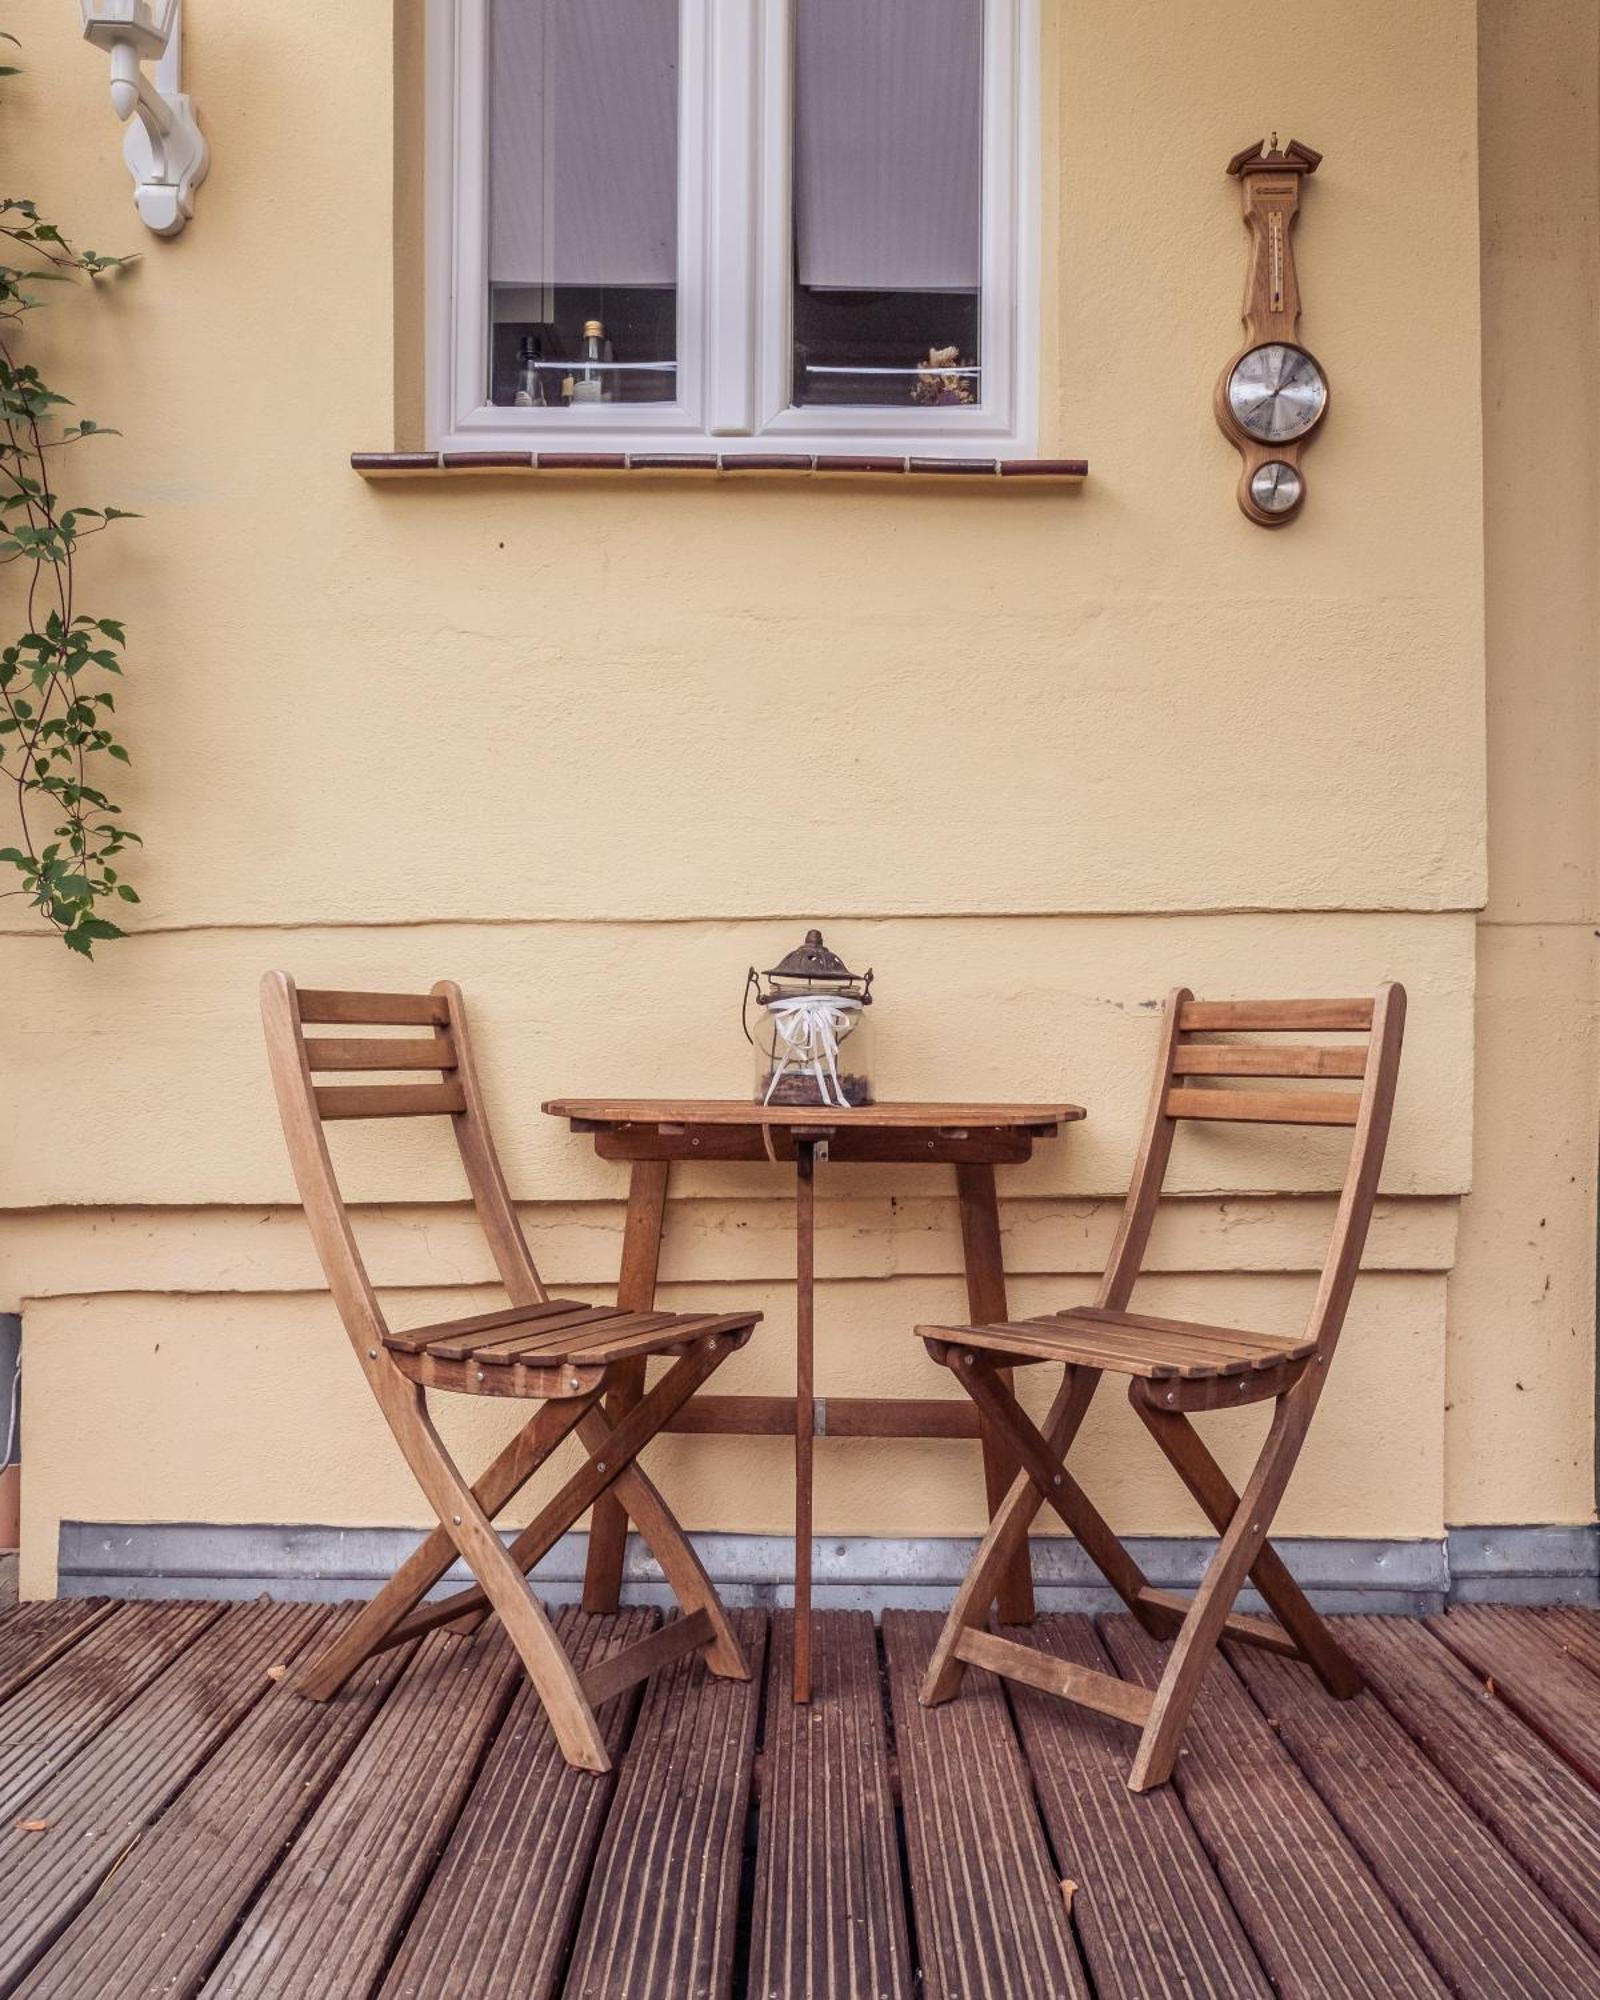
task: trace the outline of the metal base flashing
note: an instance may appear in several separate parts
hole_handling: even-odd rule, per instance
[[[417,1529],[64,1522],[59,1537],[60,1594],[172,1598],[336,1600],[370,1595],[417,1544]],[[1596,1527],[1453,1528],[1443,1540],[1280,1539],[1277,1545],[1314,1602],[1325,1611],[1424,1615],[1453,1602],[1600,1604],[1600,1528]],[[825,1608],[946,1608],[977,1545],[969,1539],[829,1537],[816,1543],[815,1603]],[[709,1533],[692,1537],[717,1587],[730,1605],[771,1607],[791,1602],[792,1547],[788,1537]],[[1032,1544],[1037,1597],[1042,1610],[1084,1612],[1117,1609],[1117,1601],[1073,1540],[1045,1536]],[[1212,1544],[1199,1538],[1134,1538],[1128,1545],[1153,1582],[1171,1590],[1197,1583]],[[588,1538],[574,1533],[565,1538],[536,1571],[540,1596],[556,1604],[576,1601]],[[667,1603],[670,1596],[648,1552],[631,1539],[624,1586],[630,1603]],[[459,1565],[442,1589],[468,1581]]]

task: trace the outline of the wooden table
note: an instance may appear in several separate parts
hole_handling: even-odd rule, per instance
[[[796,1386],[794,1396],[702,1396],[691,1401],[668,1428],[699,1433],[793,1436],[796,1466],[794,1699],[809,1699],[813,1454],[816,1436],[980,1438],[989,1509],[996,1509],[1017,1469],[1009,1453],[968,1406],[933,1398],[816,1398],[814,1390],[814,1202],[816,1161],[955,1165],[969,1314],[975,1323],[1004,1320],[1007,1310],[994,1167],[1028,1160],[1036,1140],[1085,1115],[1072,1104],[885,1103],[848,1111],[822,1107],[763,1106],[746,1101],[558,1098],[543,1108],[591,1135],[600,1158],[629,1161],[632,1173],[616,1304],[630,1311],[649,1311],[654,1304],[670,1167],[674,1160],[733,1162],[792,1161],[796,1170]],[[582,1606],[593,1614],[614,1612],[618,1604],[628,1517],[609,1495],[594,1508]],[[1005,1623],[1031,1623],[1033,1607],[1028,1551],[1024,1545],[1007,1574],[998,1600]],[[644,1367],[634,1364],[613,1397],[614,1419],[642,1395]]]

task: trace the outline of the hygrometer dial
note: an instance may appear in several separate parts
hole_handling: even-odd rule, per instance
[[[1278,516],[1288,514],[1299,505],[1304,489],[1302,477],[1296,468],[1284,460],[1269,460],[1258,467],[1251,476],[1249,488],[1252,501],[1263,513]]]
[[[1303,348],[1284,342],[1266,342],[1247,351],[1234,366],[1227,381],[1227,402],[1236,421],[1250,437],[1267,444],[1280,444],[1305,436],[1323,416],[1327,401],[1327,385],[1319,366]]]

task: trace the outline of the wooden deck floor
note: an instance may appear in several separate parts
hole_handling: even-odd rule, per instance
[[[371,1669],[342,1699],[318,1709],[289,1694],[281,1673],[345,1612],[296,1605],[120,1604],[76,1600],[0,1614],[0,1993],[93,2000],[151,1995],[616,2000],[848,1995],[850,2000],[1053,2000],[1057,1997],[1378,2000],[1417,1995],[1600,1997],[1600,1612],[1464,1609],[1435,1621],[1340,1620],[1373,1685],[1353,1704],[1331,1703],[1300,1668],[1257,1653],[1213,1670],[1173,1787],[1138,1799],[1123,1788],[1131,1738],[1122,1728],[972,1669],[959,1700],[921,1711],[914,1688],[938,1622],[926,1614],[826,1614],[818,1626],[816,1703],[799,1711],[787,1700],[789,1619],[739,1614],[759,1674],[749,1687],[712,1681],[687,1660],[609,1707],[613,1779],[567,1771],[501,1637],[433,1637]],[[1067,1659],[1150,1677],[1161,1653],[1125,1619],[1050,1618],[1034,1634]],[[563,1627],[586,1656],[638,1634],[656,1614],[597,1620],[565,1612]]]

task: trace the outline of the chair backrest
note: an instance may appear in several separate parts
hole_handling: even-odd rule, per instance
[[[1389,982],[1373,998],[1205,1002],[1178,988],[1167,999],[1146,1123],[1126,1203],[1097,1303],[1104,1309],[1125,1310],[1142,1266],[1178,1124],[1190,1120],[1352,1128],[1344,1186],[1306,1334],[1327,1352],[1338,1339],[1362,1255],[1389,1132],[1405,1016],[1405,992]]]
[[[347,1328],[355,1340],[381,1335],[386,1327],[348,1218],[323,1129],[326,1121],[446,1114],[450,1118],[477,1214],[507,1295],[516,1307],[540,1302],[547,1297],[515,1213],[485,1115],[458,986],[441,980],[423,995],[299,989],[286,973],[274,971],[262,978],[261,1003],[270,1067],[295,1179],[325,1274]],[[328,1075],[377,1077],[385,1080],[323,1083]],[[324,1026],[363,1033],[307,1034],[307,1028]],[[428,1080],[395,1081],[404,1072]]]

